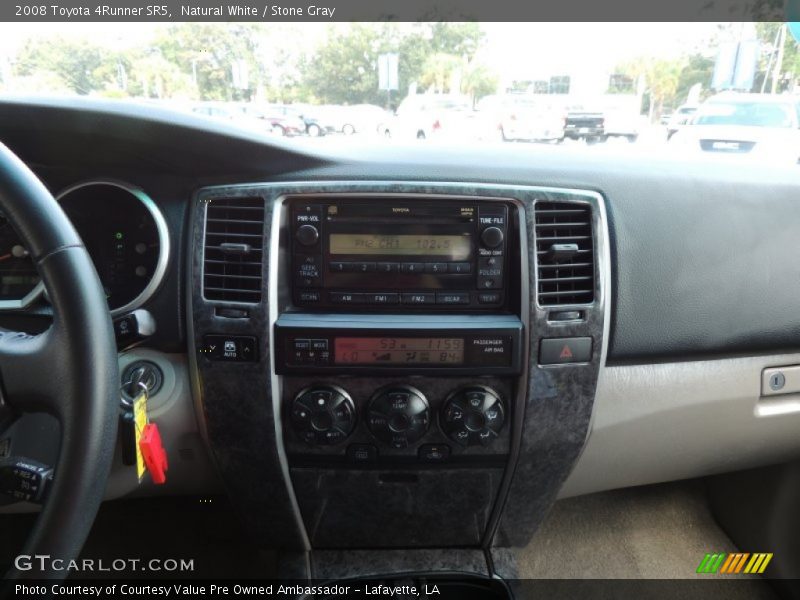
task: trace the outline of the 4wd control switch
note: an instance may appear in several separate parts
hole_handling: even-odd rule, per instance
[[[376,438],[394,448],[405,448],[422,438],[428,430],[430,418],[428,402],[420,391],[410,386],[399,386],[383,390],[374,397],[370,404],[367,417],[367,424],[370,430]]]
[[[462,389],[457,391],[448,398],[442,410],[440,421],[442,428],[448,437],[463,446],[478,445],[488,446],[498,435],[503,426],[505,418],[503,404],[497,393],[488,388],[476,386]]]
[[[300,438],[310,444],[317,445],[333,445],[344,441],[352,432],[355,426],[355,407],[351,398],[344,390],[335,386],[322,386],[305,389],[294,400],[291,407],[291,420],[294,428]]]

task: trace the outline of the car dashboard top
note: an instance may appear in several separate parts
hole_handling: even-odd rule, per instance
[[[466,150],[462,147],[345,145],[323,153],[316,147],[263,138],[190,117],[143,106],[120,106],[114,102],[86,101],[5,100],[0,105],[2,141],[27,162],[56,196],[86,183],[107,181],[124,185],[153,203],[129,202],[135,210],[124,217],[108,209],[123,228],[134,229],[149,221],[144,232],[151,257],[145,269],[161,270],[157,260],[168,254],[165,278],[148,304],[166,312],[164,321],[176,320],[165,345],[176,350],[186,339],[181,323],[181,281],[189,200],[203,186],[263,182],[370,181],[469,182],[591,190],[602,194],[607,205],[614,279],[610,361],[642,361],[761,352],[794,348],[800,340],[800,326],[792,315],[799,285],[797,277],[768,278],[771,269],[785,267],[789,239],[768,240],[791,227],[776,232],[771,223],[795,219],[792,202],[795,173],[790,169],[704,163],[629,154],[600,156],[554,149],[491,146]],[[0,223],[1,256],[10,254],[2,300],[15,299],[36,280],[24,258],[13,257],[16,236]],[[132,261],[135,285],[126,296],[138,290],[142,282]],[[168,252],[156,252],[155,241],[172,243]],[[102,235],[118,233],[106,217]],[[79,205],[89,202],[78,198],[74,211],[92,211]],[[101,228],[93,228],[85,237],[101,236]],[[92,195],[91,187],[76,194]]]

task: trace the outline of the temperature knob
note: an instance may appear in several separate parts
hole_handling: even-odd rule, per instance
[[[347,392],[335,386],[321,386],[305,389],[294,400],[291,407],[291,419],[293,426],[299,437],[310,444],[319,445],[330,445],[337,444],[345,440],[353,431],[355,424],[355,409],[354,404]]]
[[[498,394],[489,388],[477,386],[459,389],[450,396],[443,407],[440,420],[442,428],[450,439],[464,446],[481,444],[486,447],[497,438],[505,419],[503,403]]]
[[[430,419],[430,414],[428,402],[420,391],[410,386],[399,386],[383,390],[374,397],[369,406],[367,417],[367,425],[375,437],[394,448],[404,448],[422,438],[428,430]]]

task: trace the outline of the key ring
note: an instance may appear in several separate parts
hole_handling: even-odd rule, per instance
[[[128,381],[121,386],[120,391],[120,400],[122,407],[127,409],[133,407],[133,399],[127,398],[124,392],[127,388],[134,381]],[[146,396],[149,390],[148,386],[142,381],[136,381],[137,385]]]

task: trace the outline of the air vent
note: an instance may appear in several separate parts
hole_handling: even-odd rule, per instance
[[[260,198],[213,199],[207,204],[204,264],[204,297],[208,300],[254,303],[260,302],[262,295],[262,266],[264,247],[264,200]]]
[[[594,301],[594,258],[592,233],[592,211],[589,205],[565,202],[536,202],[535,209],[536,243],[538,270],[537,292],[539,304],[543,306],[553,306],[573,304],[588,304]]]

